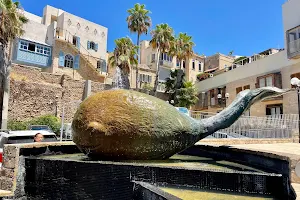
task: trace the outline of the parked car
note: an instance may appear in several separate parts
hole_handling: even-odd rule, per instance
[[[33,143],[34,137],[37,133],[41,133],[44,137],[43,143],[44,142],[53,142],[58,141],[57,137],[56,137],[55,133],[52,132],[47,130],[26,130],[24,131],[0,131],[0,163],[2,163],[3,157],[3,149],[5,144],[10,144],[29,143]]]
[[[28,130],[46,130],[52,132],[53,132],[51,128],[49,126],[45,125],[30,125],[28,128]]]
[[[191,116],[190,112],[187,108],[183,107],[175,107],[178,111],[185,114],[189,116]]]

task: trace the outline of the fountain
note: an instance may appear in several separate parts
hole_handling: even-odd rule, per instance
[[[18,173],[18,186],[20,193],[28,199],[120,199],[124,200],[171,199],[262,199],[295,199],[290,189],[289,172],[281,170],[287,169],[289,164],[286,160],[264,157],[266,165],[259,165],[261,157],[245,152],[234,157],[235,163],[229,160],[215,159],[201,151],[193,144],[220,129],[230,126],[246,110],[254,103],[267,97],[284,94],[287,90],[267,87],[254,90],[243,91],[231,105],[215,116],[201,121],[197,121],[184,114],[179,113],[174,107],[159,99],[145,94],[133,91],[118,89],[100,92],[87,98],[80,106],[76,113],[72,124],[74,133],[73,139],[78,148],[72,144],[65,145],[61,143],[44,147],[36,146],[18,150],[20,152],[19,171],[26,173]],[[239,156],[245,160],[239,162]],[[243,162],[250,159],[252,162]]]
[[[215,116],[204,120],[198,121],[186,115],[179,112],[172,106],[168,104],[164,101],[150,95],[128,90],[112,90],[100,92],[87,98],[79,107],[74,117],[72,125],[73,131],[73,140],[82,151],[90,157],[95,158],[113,160],[117,159],[122,160],[129,159],[134,160],[165,159],[190,147],[200,140],[212,134],[218,130],[229,127],[232,124],[254,103],[265,98],[283,94],[288,91],[275,88],[268,87],[252,90],[246,90],[240,93],[232,104]]]
[[[124,86],[121,76],[121,69],[118,67],[116,67],[116,69],[115,73],[113,77],[113,81],[114,85],[113,84],[113,89],[119,89],[124,88]]]

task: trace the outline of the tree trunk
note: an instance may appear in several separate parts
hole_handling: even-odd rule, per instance
[[[138,85],[139,81],[138,82],[139,75],[138,71],[138,67],[140,63],[140,47],[139,42],[140,38],[140,34],[138,32],[137,39],[138,52],[137,59],[138,63],[136,69],[136,87],[137,91],[139,87]]]
[[[159,76],[159,71],[160,67],[159,63],[160,59],[160,51],[158,46],[157,55],[156,72],[155,81],[154,85],[153,92],[152,92],[155,97],[157,93],[158,80]]]
[[[127,73],[126,73],[121,69],[121,76],[122,86],[124,86],[120,89],[130,89],[130,85],[129,76],[128,78],[129,74]]]
[[[10,84],[10,80],[9,76],[11,67],[11,61],[8,61],[7,49],[7,45],[0,44],[0,69],[1,81],[1,85],[3,93],[1,96],[4,97],[0,101],[2,109],[1,110],[1,129],[7,129],[8,113],[9,94]]]

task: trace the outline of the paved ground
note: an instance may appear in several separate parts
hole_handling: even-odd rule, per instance
[[[281,155],[286,154],[292,154],[300,156],[300,144],[298,143],[279,143],[275,144],[252,144],[234,145],[230,145],[230,146],[238,148],[254,150],[262,151],[267,152],[276,152]]]

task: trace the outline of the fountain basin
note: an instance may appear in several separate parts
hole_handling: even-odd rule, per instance
[[[141,199],[139,195],[157,195],[157,199],[182,199],[172,190],[181,190],[187,192],[191,192],[186,190],[191,190],[200,193],[204,191],[217,196],[221,194],[226,195],[244,196],[256,198],[266,198],[289,199],[288,194],[288,189],[289,183],[286,176],[279,173],[269,172],[268,170],[228,161],[220,159],[214,159],[190,154],[182,155],[176,155],[167,160],[149,161],[98,161],[92,160],[83,154],[72,144],[64,145],[58,143],[53,146],[49,143],[47,147],[46,144],[31,144],[25,148],[19,145],[8,145],[5,150],[17,149],[15,153],[19,154],[18,160],[13,167],[17,167],[16,187],[14,190],[15,197],[25,197],[29,199],[137,199]],[[6,168],[8,164],[3,163]],[[169,198],[165,196],[173,196]]]

